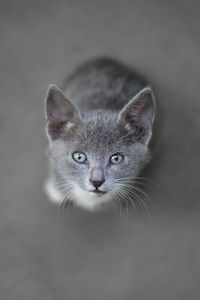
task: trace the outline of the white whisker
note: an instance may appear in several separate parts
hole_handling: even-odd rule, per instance
[[[117,180],[117,186],[123,190],[124,194],[129,200],[133,198],[129,197],[132,195],[134,198],[134,199],[139,201],[143,206],[147,214],[150,215],[150,213],[149,209],[146,204],[144,200],[140,195],[141,194],[144,198],[149,200],[152,203],[150,198],[146,193],[135,186],[134,185],[134,181],[131,181],[128,177],[126,178],[130,180],[125,180],[124,178]],[[131,204],[132,202],[131,200]]]

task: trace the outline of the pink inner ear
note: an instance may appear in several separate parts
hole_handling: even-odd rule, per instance
[[[136,139],[141,142],[145,144],[147,144],[148,143],[151,136],[151,129],[154,117],[154,100],[153,96],[152,91],[147,88],[143,90],[130,101],[122,110],[119,115],[118,122],[119,122],[123,125],[126,130],[133,134]]]
[[[66,124],[66,122],[49,122],[48,127],[48,132],[51,136],[54,140],[55,139],[62,135],[64,132]]]
[[[73,118],[73,107],[72,107],[66,102],[62,99],[56,99],[52,106],[51,111],[51,118],[52,122],[58,123],[63,122],[68,122],[66,121],[70,118]]]
[[[64,136],[64,134],[69,134],[71,135],[80,124],[80,118],[79,113],[72,104],[65,96],[57,87],[53,85],[54,86],[50,86],[47,94],[46,105],[46,114],[48,123],[47,127],[47,131],[50,137],[55,140],[56,139],[62,136]]]
[[[65,111],[66,110],[59,107],[58,106],[55,110],[54,108],[51,114],[51,118],[52,122],[58,123],[67,122],[67,116]]]

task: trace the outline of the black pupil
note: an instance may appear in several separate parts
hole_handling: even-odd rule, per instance
[[[82,156],[81,154],[78,154],[78,160],[81,160]]]
[[[119,157],[117,156],[114,157],[114,158],[116,162],[118,161]]]

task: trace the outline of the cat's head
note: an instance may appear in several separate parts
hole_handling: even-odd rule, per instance
[[[126,193],[130,179],[135,177],[147,161],[149,159],[148,146],[151,136],[155,110],[155,106],[154,97],[151,88],[147,87],[142,90],[122,108],[120,112],[102,110],[81,112],[68,100],[61,90],[54,85],[50,85],[47,92],[46,103],[47,135],[49,139],[49,150],[52,167],[57,177],[57,187],[62,194],[84,208],[93,210],[112,200],[117,197],[123,197]]]

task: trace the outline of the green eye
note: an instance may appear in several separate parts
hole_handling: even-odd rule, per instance
[[[81,152],[74,152],[72,156],[74,160],[78,162],[79,163],[86,163],[87,162],[87,158],[85,154]]]
[[[109,160],[110,164],[117,164],[121,162],[124,158],[124,156],[120,154],[115,154],[111,156]]]

